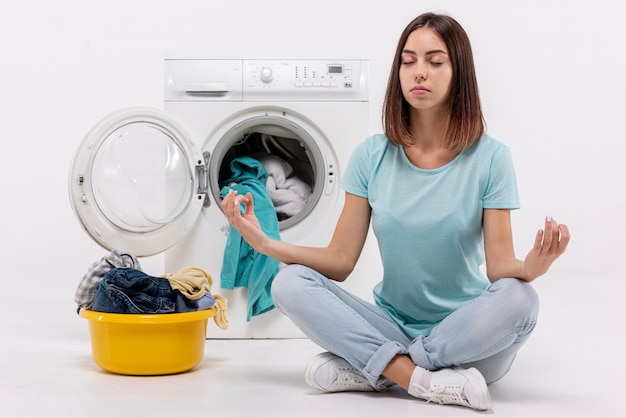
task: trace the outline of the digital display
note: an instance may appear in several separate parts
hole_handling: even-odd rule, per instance
[[[331,74],[342,74],[343,72],[343,66],[339,65],[329,65],[328,68],[328,73]]]

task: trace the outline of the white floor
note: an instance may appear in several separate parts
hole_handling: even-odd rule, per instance
[[[426,404],[396,390],[385,393],[352,393],[322,394],[308,387],[303,380],[303,369],[308,359],[321,350],[308,340],[207,340],[204,359],[196,369],[185,374],[157,377],[132,377],[109,374],[99,369],[92,360],[86,321],[75,315],[69,301],[21,300],[3,293],[0,297],[0,324],[3,335],[0,351],[0,417],[183,417],[380,417],[442,417],[475,416],[478,412],[464,408]],[[511,372],[502,381],[490,386],[495,408],[485,414],[506,417],[626,417],[626,375],[625,310],[622,304],[622,277],[612,279],[552,278],[536,285],[542,297],[542,318],[534,336],[520,354]],[[219,332],[213,323],[209,323],[209,332]]]

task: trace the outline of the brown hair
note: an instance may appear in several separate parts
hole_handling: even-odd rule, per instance
[[[448,16],[431,13],[425,13],[414,19],[404,30],[399,40],[388,82],[383,105],[383,124],[385,133],[390,141],[396,145],[410,145],[414,139],[411,134],[409,113],[410,106],[402,94],[399,78],[402,51],[410,34],[416,29],[427,27],[433,30],[443,41],[448,49],[453,71],[450,94],[447,101],[449,111],[444,125],[443,134],[449,148],[461,150],[474,144],[485,131],[485,125],[481,107],[470,41],[466,33],[457,21]]]

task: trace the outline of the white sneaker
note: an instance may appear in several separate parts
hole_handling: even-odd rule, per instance
[[[327,352],[316,355],[307,365],[305,371],[305,380],[309,386],[324,392],[363,391],[375,391],[363,374],[344,359],[331,353]]]
[[[429,390],[416,383],[410,389],[410,393],[429,402],[435,402],[442,404],[460,405],[479,410],[488,410],[492,408],[492,400],[488,390],[486,382],[480,372],[474,368],[467,369],[457,368],[451,368],[433,372]]]

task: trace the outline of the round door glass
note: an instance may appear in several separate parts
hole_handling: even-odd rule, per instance
[[[92,187],[95,201],[106,218],[115,225],[123,229],[134,232],[149,232],[157,229],[181,216],[190,204],[193,194],[193,176],[184,151],[169,133],[159,126],[146,122],[136,122],[115,129],[102,143],[96,155],[92,169]]]

